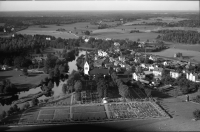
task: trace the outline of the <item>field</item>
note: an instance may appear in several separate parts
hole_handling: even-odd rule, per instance
[[[39,74],[35,75],[34,73],[33,77],[31,74],[29,77],[23,76],[18,76],[23,74],[22,73],[21,71],[9,70],[11,71],[0,71],[0,82],[4,79],[9,79],[11,82],[12,83],[20,87],[33,87],[39,84],[41,80],[48,76],[47,74]]]
[[[48,27],[46,28],[40,28],[39,25],[35,25],[31,26],[28,28],[24,30],[18,32],[16,33],[24,34],[28,34],[32,35],[36,34],[47,35],[51,35],[56,37],[60,37],[65,39],[72,38],[77,38],[78,36],[73,33],[79,32],[78,33],[78,35],[83,34],[80,32],[84,31],[89,30],[89,31],[97,29],[97,26],[96,25],[92,25],[88,22],[78,22],[80,23],[68,24],[64,24],[59,26],[55,25],[44,25]],[[61,28],[62,28],[66,30],[66,32],[55,31],[60,28]],[[68,33],[67,31],[72,31],[72,33]],[[88,28],[85,27],[88,26]],[[76,29],[73,28],[76,27]]]
[[[169,48],[169,49],[164,50],[160,52],[149,52],[149,54],[159,55],[160,56],[169,57],[173,58],[175,53],[179,53],[178,52],[182,53],[184,58],[186,59],[184,60],[190,61],[188,60],[193,60],[194,58],[194,61],[200,62],[200,52],[198,51],[186,50],[173,48]]]
[[[90,36],[92,36],[100,38],[105,38],[120,39],[128,39],[133,41],[137,41],[137,39],[140,39],[142,41],[146,41],[148,38],[150,42],[151,41],[155,40],[155,38],[160,34],[156,33],[100,33],[102,34],[94,35],[96,34],[92,35]]]
[[[124,103],[108,104],[108,106],[109,114],[111,119],[116,119],[120,118],[120,119],[137,118],[137,119],[144,118],[156,118],[167,117],[169,116],[154,103],[150,102],[132,102],[130,103]]]
[[[142,24],[144,22],[146,23],[157,22],[159,21],[156,19],[161,19],[163,20],[159,22],[164,22],[168,23],[173,22],[177,22],[183,20],[187,20],[184,18],[180,18],[166,17],[158,17],[156,18],[151,18],[147,20],[141,19],[136,20],[136,21],[125,23],[124,25],[140,24]]]
[[[48,107],[34,107],[29,109],[24,112],[23,113],[19,121],[19,123],[48,123],[46,122],[52,123],[58,121],[70,121],[74,122],[79,121],[77,122],[86,121],[99,121],[114,120],[121,119],[125,120],[129,119],[141,119],[162,118],[168,118],[168,116],[158,105],[153,102],[140,102],[136,101],[134,102],[119,103],[99,104],[77,105],[66,106]]]

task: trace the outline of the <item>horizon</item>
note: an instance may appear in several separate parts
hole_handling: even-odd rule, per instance
[[[199,9],[199,5],[198,1],[0,1],[0,12],[13,11],[71,11],[69,10],[76,11],[94,11],[107,10],[111,11],[116,10],[129,10],[131,11],[138,10],[142,11],[145,10],[151,11],[149,10],[160,10],[158,11],[165,10],[170,10],[175,11],[173,10],[182,11],[182,10],[189,11],[198,11]]]

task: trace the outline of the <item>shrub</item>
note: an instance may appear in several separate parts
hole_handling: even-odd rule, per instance
[[[197,95],[194,100],[196,102],[200,103],[200,95]]]
[[[193,117],[194,115],[195,119],[200,119],[200,110],[196,109],[198,110],[195,110],[193,113]]]

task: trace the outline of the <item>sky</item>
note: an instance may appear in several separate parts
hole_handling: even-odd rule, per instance
[[[185,10],[198,11],[199,9],[199,1],[0,1],[0,11],[51,11],[55,11],[72,10],[76,11],[83,10]]]

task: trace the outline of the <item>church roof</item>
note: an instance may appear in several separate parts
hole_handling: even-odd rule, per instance
[[[99,68],[101,69],[97,68],[95,68],[88,73],[91,75],[102,74],[106,75],[109,74],[109,70],[107,69]]]

